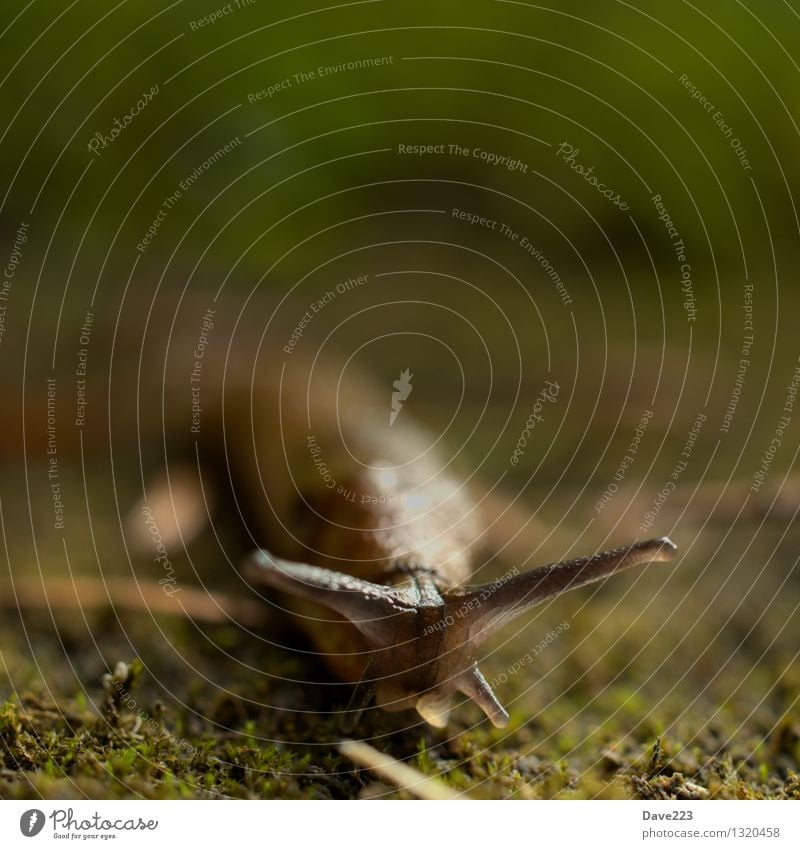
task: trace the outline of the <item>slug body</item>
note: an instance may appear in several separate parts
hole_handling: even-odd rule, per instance
[[[153,541],[142,514],[168,545],[187,544],[210,516],[210,479],[225,483],[216,500],[230,515],[240,514],[254,550],[236,574],[224,575],[225,583],[260,595],[264,604],[288,608],[335,675],[357,684],[342,726],[352,727],[371,703],[390,711],[414,708],[432,725],[445,726],[453,698],[460,693],[474,700],[497,727],[509,719],[476,665],[477,649],[498,629],[544,599],[648,561],[671,559],[676,547],[664,538],[538,569],[493,583],[468,586],[488,557],[507,545],[502,521],[485,522],[451,459],[444,459],[438,437],[414,424],[410,381],[418,370],[401,363],[400,379],[376,388],[326,349],[305,360],[286,342],[296,318],[265,331],[267,308],[252,309],[257,329],[240,327],[238,313],[218,305],[204,312],[187,308],[176,323],[169,310],[153,312],[140,338],[132,337],[130,350],[117,351],[111,361],[139,367],[137,374],[110,372],[108,396],[92,408],[116,411],[106,430],[110,452],[127,452],[144,433],[148,444],[163,446],[164,477],[147,485],[142,502],[131,513],[126,527],[131,550],[150,551]],[[34,416],[29,449],[42,418]],[[147,351],[152,366],[142,366],[139,352]],[[197,353],[201,336],[207,353]]]
[[[498,728],[509,719],[476,664],[478,647],[502,626],[544,599],[648,561],[672,559],[676,546],[664,538],[538,569],[494,583],[468,586],[473,572],[484,564],[487,530],[465,485],[439,454],[436,438],[415,425],[408,409],[397,413],[389,385],[385,393],[354,386],[351,396],[341,372],[316,369],[294,376],[285,361],[277,385],[251,384],[247,398],[233,399],[233,410],[249,409],[246,437],[228,440],[228,460],[239,480],[249,484],[248,502],[258,505],[268,548],[258,548],[246,561],[241,572],[252,587],[279,590],[329,666],[342,680],[358,682],[341,724],[350,730],[373,701],[388,712],[414,708],[433,726],[446,726],[453,697],[460,693],[474,700]],[[275,594],[264,593],[271,604]]]

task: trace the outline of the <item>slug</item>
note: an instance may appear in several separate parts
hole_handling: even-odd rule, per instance
[[[252,588],[265,588],[265,598],[274,604],[277,590],[334,675],[356,686],[341,723],[344,731],[352,730],[371,703],[389,712],[413,708],[431,725],[444,728],[457,693],[474,700],[497,728],[507,724],[508,716],[476,664],[477,649],[501,627],[543,600],[640,564],[673,559],[676,548],[668,538],[654,539],[470,587],[474,567],[481,565],[499,540],[486,543],[491,531],[468,485],[452,469],[435,436],[414,422],[411,411],[398,406],[389,386],[383,392],[363,379],[354,379],[351,396],[341,369],[302,366],[284,360],[279,386],[254,379],[245,398],[231,396],[229,424],[246,419],[246,432],[229,442],[227,460],[232,474],[249,485],[248,503],[259,505],[265,534],[282,548],[260,547],[245,559],[241,572]]]
[[[306,357],[284,344],[291,327],[257,332],[240,328],[237,316],[218,307],[203,314],[189,309],[182,312],[182,328],[149,326],[132,344],[151,358],[135,377],[111,374],[107,390],[118,415],[107,424],[111,453],[129,449],[135,436],[149,433],[163,448],[164,475],[146,486],[144,497],[128,516],[127,533],[133,549],[146,550],[154,528],[167,545],[188,544],[208,520],[214,479],[217,483],[216,507],[241,516],[253,550],[237,573],[222,576],[232,591],[222,607],[236,611],[236,598],[250,605],[246,615],[252,620],[253,592],[260,594],[263,604],[287,608],[335,676],[355,685],[352,701],[343,715],[343,730],[352,730],[372,703],[389,712],[413,708],[432,726],[445,727],[456,694],[472,698],[496,727],[504,727],[509,718],[476,664],[478,649],[496,631],[543,600],[648,561],[669,561],[677,550],[668,538],[659,538],[471,586],[474,571],[506,544],[503,521],[486,518],[486,495],[476,497],[474,483],[461,479],[437,436],[414,422],[408,387],[415,369],[398,368],[399,380],[381,390],[327,350]],[[524,534],[509,549],[525,561]],[[158,380],[161,398],[144,382]],[[121,361],[139,362],[130,350]],[[93,410],[108,402],[98,395]],[[206,340],[199,358],[197,337]]]

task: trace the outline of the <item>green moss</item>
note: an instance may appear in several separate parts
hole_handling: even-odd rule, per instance
[[[772,634],[797,628],[796,589],[779,574],[765,573],[750,590],[753,609],[773,611],[764,619],[765,639],[741,641],[753,624],[737,593],[721,594],[712,613],[690,617],[699,551],[672,573],[668,587],[656,569],[643,573],[634,589],[623,576],[591,598],[576,594],[555,601],[512,636],[503,634],[480,663],[489,679],[508,669],[554,624],[569,618],[574,625],[524,670],[496,688],[511,717],[508,729],[494,730],[473,704],[459,704],[444,732],[422,726],[409,715],[369,711],[359,732],[374,746],[475,798],[539,799],[544,798],[800,798],[800,671],[792,662],[791,648],[770,647]],[[154,623],[150,615],[121,612],[121,622],[106,613],[50,619],[30,611],[23,629],[9,616],[0,627],[0,798],[309,798],[408,797],[343,759],[334,745],[340,738],[336,709],[346,705],[350,688],[332,682],[289,622],[272,620],[261,635],[167,619]],[[725,586],[726,570],[712,565],[703,576],[712,591]],[[766,539],[748,555],[755,564],[766,560],[771,549]],[[659,593],[658,609],[641,614],[651,591]],[[568,548],[567,529],[553,549]]]

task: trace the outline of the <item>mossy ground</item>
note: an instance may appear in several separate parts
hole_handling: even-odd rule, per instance
[[[336,719],[307,703],[301,689],[282,684],[263,693],[253,693],[246,681],[229,681],[230,694],[209,696],[201,687],[187,687],[185,706],[167,708],[145,681],[114,708],[98,686],[89,688],[97,700],[92,706],[83,693],[56,694],[56,699],[28,690],[6,702],[0,711],[2,750],[0,794],[4,798],[351,798],[360,796],[401,797],[406,794],[379,783],[341,757],[334,746],[339,737]],[[470,708],[463,708],[446,734],[420,726],[409,728],[406,718],[375,715],[364,728],[371,743],[476,798],[800,798],[800,782],[797,777],[800,731],[797,721],[770,710],[742,730],[735,710],[725,711],[698,733],[688,718],[665,733],[658,715],[642,714],[645,704],[616,688],[586,712],[577,693],[568,695],[531,721],[515,703],[509,733],[490,730]],[[306,714],[255,705],[257,700],[305,703]],[[334,688],[338,702],[347,698],[343,688]],[[280,660],[275,656],[273,670],[280,671]]]
[[[719,540],[711,525],[689,559],[614,579],[595,593],[580,591],[534,611],[518,630],[500,634],[480,663],[512,716],[508,730],[493,730],[471,703],[458,706],[446,731],[430,729],[408,714],[369,713],[357,736],[475,798],[800,798],[800,717],[797,700],[800,678],[790,634],[796,631],[797,585],[769,573],[743,599],[734,587],[708,602],[726,584],[724,563],[711,568],[703,559]],[[335,709],[346,706],[349,688],[333,682],[288,621],[273,617],[259,633],[122,611],[54,613],[7,613],[0,627],[0,741],[0,798],[338,798],[407,796],[347,762],[335,748],[340,736]],[[138,680],[113,688],[102,676],[135,656],[142,659]],[[571,624],[537,653],[535,646],[563,620]],[[700,574],[702,590],[691,590]]]

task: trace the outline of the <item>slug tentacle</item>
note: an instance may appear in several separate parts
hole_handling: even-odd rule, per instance
[[[585,557],[559,562],[532,570],[503,582],[481,585],[448,593],[443,597],[447,605],[469,621],[469,639],[478,645],[515,618],[549,598],[603,579],[610,575],[647,562],[672,560],[678,548],[666,536]]]
[[[484,712],[495,727],[501,728],[507,726],[509,719],[509,715],[500,703],[476,664],[473,664],[472,668],[458,678],[457,687],[459,691],[473,700]]]
[[[348,619],[366,639],[364,654],[369,659],[342,721],[343,727],[352,730],[374,697],[379,707],[392,711],[415,707],[421,716],[434,727],[446,726],[453,697],[458,691],[474,700],[496,727],[504,727],[510,719],[476,665],[477,647],[499,628],[541,601],[645,562],[672,559],[677,548],[665,537],[581,558],[545,566],[503,582],[442,592],[431,572],[413,575],[407,585],[385,586],[327,569],[280,560],[263,550],[256,551],[245,564],[244,575],[253,583],[263,584],[329,607]]]
[[[276,557],[262,549],[254,552],[244,568],[244,574],[252,583],[262,583],[287,593],[314,601],[336,611],[346,617],[370,640],[380,646],[389,645],[395,634],[398,617],[413,616],[414,607],[403,599],[394,588],[372,583],[347,574],[305,564],[293,563]]]
[[[417,700],[415,707],[420,716],[433,727],[444,728],[448,724],[453,698],[452,692],[445,690],[438,690],[425,694]]]

